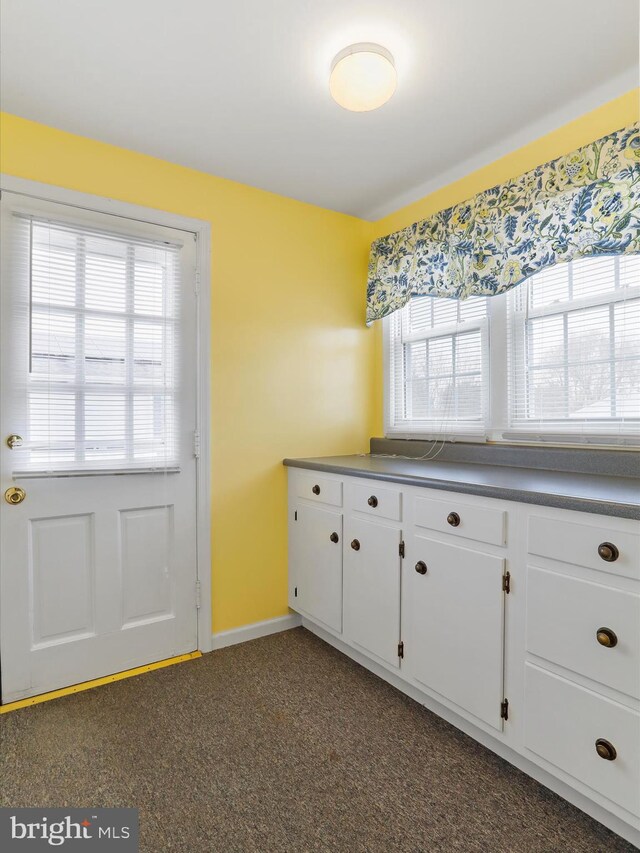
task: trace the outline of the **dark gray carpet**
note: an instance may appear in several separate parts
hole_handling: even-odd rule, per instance
[[[634,849],[567,803],[302,629],[296,630],[213,653],[201,659],[2,716],[0,779],[3,806],[132,806],[140,808],[142,852],[229,853],[236,851],[339,851],[377,853],[397,851],[501,851],[528,853],[630,851]]]

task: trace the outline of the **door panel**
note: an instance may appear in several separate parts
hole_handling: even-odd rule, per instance
[[[171,574],[172,564],[171,555],[173,551],[173,506],[159,506],[120,511],[122,581],[123,585],[123,626],[142,623],[151,619],[172,617],[172,591],[173,579]]]
[[[307,504],[298,506],[297,521],[293,522],[293,549],[291,564],[298,593],[292,601],[292,607],[300,610],[337,632],[342,632],[342,516],[340,512]],[[338,541],[332,541],[332,534],[337,534]]]
[[[397,529],[364,520],[349,518],[345,524],[344,571],[344,626],[346,638],[391,665],[399,668],[398,647],[400,636],[400,565],[399,546],[402,533]],[[356,542],[359,547],[354,549]]]
[[[403,625],[405,644],[404,666],[412,678],[494,727],[501,730],[500,704],[503,699],[504,594],[502,590],[503,558],[414,535],[407,544],[407,555],[403,569]],[[415,569],[420,560],[427,568],[419,565],[420,572]]]
[[[1,492],[18,485],[27,493],[21,504],[0,503],[0,640],[2,699],[5,703],[191,651],[197,647],[196,566],[196,463],[193,451],[196,422],[196,297],[193,283],[195,244],[191,234],[21,198],[2,192],[2,274],[0,348],[0,454]],[[22,446],[7,447],[6,438],[13,433],[23,437]]]
[[[30,599],[33,622],[32,643],[35,648],[92,635],[95,631],[94,611],[95,607],[95,551],[93,526],[94,518],[92,514],[31,520],[30,526]]]

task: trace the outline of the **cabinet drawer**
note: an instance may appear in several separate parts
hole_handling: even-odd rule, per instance
[[[598,526],[597,522],[602,518],[594,518],[594,525],[565,521],[562,517],[552,518],[530,515],[528,527],[528,547],[529,553],[568,563],[627,577],[640,579],[640,535],[629,531],[613,531],[605,526]],[[603,546],[603,557],[599,552],[599,546]],[[611,553],[610,545],[615,547]]]
[[[530,566],[527,573],[527,650],[532,653],[633,697],[640,698],[640,595]],[[598,635],[603,643],[613,643],[610,647],[598,641]]]
[[[524,741],[527,748],[633,814],[640,815],[640,760],[640,715],[631,709],[528,663],[525,668],[525,716]],[[608,742],[615,748],[615,760],[601,758],[596,749],[596,741],[601,739]]]
[[[356,511],[366,513],[383,518],[397,521],[401,520],[401,493],[397,490],[379,487],[379,483],[373,482],[354,483],[347,485],[347,501],[351,508]]]
[[[441,500],[426,498],[415,498],[414,517],[416,526],[451,534],[486,543],[502,546],[506,541],[506,528],[505,519],[506,513],[502,510],[461,503],[457,496],[453,495],[448,500]]]
[[[328,478],[323,476],[309,475],[305,474],[296,476],[296,493],[297,497],[315,501],[334,506],[341,507],[343,502],[343,485],[341,481]]]

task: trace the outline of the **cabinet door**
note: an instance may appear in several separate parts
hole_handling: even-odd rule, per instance
[[[342,629],[342,513],[311,505],[301,505],[296,509],[297,519],[291,522],[291,532],[289,566],[291,575],[290,584],[291,590],[290,605],[293,609],[299,610],[339,633]]]
[[[344,625],[346,638],[363,649],[394,666],[399,667],[398,648],[400,628],[400,565],[399,546],[401,539],[401,531],[375,522],[357,519],[348,519],[345,524],[344,561]]]
[[[403,669],[414,679],[497,729],[502,729],[500,710],[503,694],[504,598],[502,587],[504,558],[414,535],[408,544],[403,570],[403,638],[405,642]]]

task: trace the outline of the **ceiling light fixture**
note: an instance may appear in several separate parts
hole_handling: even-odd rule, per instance
[[[346,48],[336,55],[331,66],[330,85],[331,95],[339,105],[351,111],[362,112],[377,109],[389,100],[396,90],[397,78],[393,57],[389,51],[379,45],[371,43],[357,43]]]

